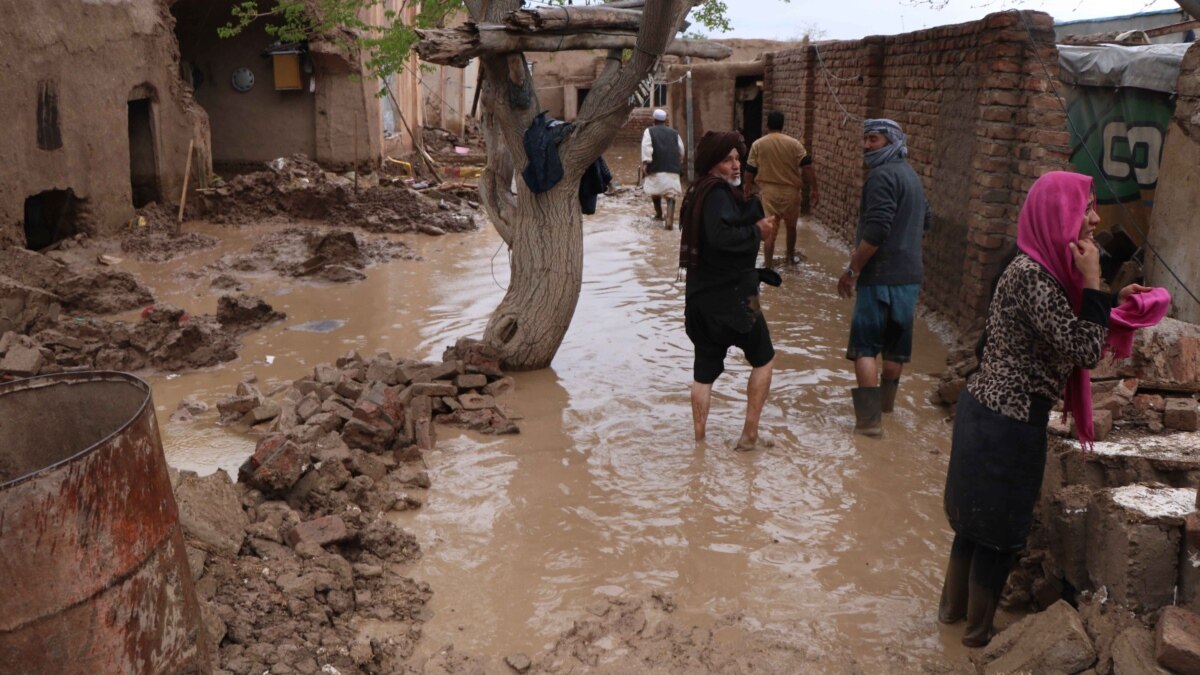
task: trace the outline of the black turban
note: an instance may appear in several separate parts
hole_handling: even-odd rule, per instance
[[[735,147],[739,152],[740,161],[745,161],[747,150],[741,134],[736,131],[721,132],[709,131],[704,134],[697,145],[694,164],[696,174],[701,176],[706,174],[729,154]]]

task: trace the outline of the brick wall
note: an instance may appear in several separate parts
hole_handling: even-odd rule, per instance
[[[985,311],[991,280],[1015,239],[1018,210],[1031,183],[1045,171],[1070,168],[1066,119],[1052,90],[1058,76],[1052,17],[1041,12],[992,14],[979,21],[893,36],[815,44],[770,54],[766,63],[764,111],[781,110],[787,116],[786,132],[802,139],[813,155],[821,185],[821,203],[813,214],[848,241],[853,239],[865,171],[861,159],[861,120],[886,116],[899,122],[908,136],[909,160],[922,179],[933,213],[933,226],[925,241],[926,278],[922,298],[926,305],[967,330]],[[1047,81],[1042,61],[1054,80]]]
[[[640,142],[645,129],[653,124],[653,120],[652,116],[654,108],[637,108],[633,110],[613,142]]]

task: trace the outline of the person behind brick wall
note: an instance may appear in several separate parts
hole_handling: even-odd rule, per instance
[[[724,369],[724,359],[730,346],[740,347],[752,368],[747,391],[747,407],[744,428],[735,449],[743,451],[754,450],[759,441],[758,424],[771,382],[774,354],[768,326],[759,304],[758,289],[761,281],[778,286],[781,278],[773,270],[755,268],[760,242],[775,233],[775,220],[765,217],[758,199],[745,197],[740,187],[740,158],[746,149],[740,133],[732,132],[707,132],[696,146],[695,165],[698,176],[684,197],[681,212],[680,268],[686,268],[685,330],[694,347],[694,373],[691,394],[695,439],[704,440],[713,384]]]
[[[1018,219],[1018,252],[997,277],[983,335],[976,349],[981,364],[958,399],[944,497],[944,509],[954,533],[937,619],[946,624],[967,620],[962,644],[978,648],[989,643],[994,615],[1001,592],[1029,534],[1046,461],[1046,430],[1051,408],[1065,388],[1067,410],[1074,410],[1071,382],[1082,373],[1086,390],[1075,389],[1076,394],[1091,396],[1085,370],[1098,364],[1106,344],[1112,344],[1109,315],[1115,301],[1130,312],[1139,304],[1132,296],[1157,292],[1136,284],[1127,285],[1114,296],[1100,291],[1100,254],[1092,236],[1100,220],[1095,211],[1091,177],[1067,172],[1047,172],[1031,187]]]
[[[800,213],[803,185],[808,185],[810,207],[816,207],[819,200],[818,185],[812,159],[801,141],[783,133],[785,117],[781,111],[771,111],[767,117],[768,133],[753,143],[746,163],[744,188],[748,196],[757,184],[760,196],[766,216],[778,218],[786,228],[786,262],[793,265],[801,261],[796,250],[796,228]],[[775,236],[763,242],[764,267],[773,267]]]
[[[855,247],[850,262],[836,284],[841,297],[856,296],[846,357],[853,362],[858,387],[851,390],[856,420],[855,431],[868,436],[882,436],[881,412],[892,412],[903,365],[911,359],[914,314],[923,277],[922,240],[931,223],[931,213],[919,178],[907,161],[906,138],[898,123],[888,119],[869,119],[864,122],[864,160],[870,169],[863,187]],[[876,357],[883,353],[882,383],[878,378]]]
[[[667,125],[667,114],[665,110],[657,109],[653,113],[654,125],[645,129],[642,137],[641,148],[642,169],[644,174],[643,191],[651,196],[655,211],[655,220],[665,220],[665,230],[673,230],[676,201],[682,193],[680,178],[684,146],[679,133]],[[666,214],[664,219],[663,201],[666,198]]]

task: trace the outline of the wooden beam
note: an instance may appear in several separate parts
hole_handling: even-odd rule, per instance
[[[590,32],[574,34],[526,34],[509,31],[496,24],[464,25],[449,29],[437,29],[417,31],[421,39],[415,48],[422,61],[464,68],[474,58],[481,55],[523,52],[550,52],[583,50],[634,49],[637,42],[637,35],[632,33],[606,32]],[[664,54],[715,60],[728,59],[733,49],[709,40],[675,39],[666,46]]]
[[[511,29],[524,32],[556,31],[570,33],[575,33],[596,30],[612,30],[636,32],[640,26],[643,16],[641,11],[629,9],[616,9],[601,5],[570,7],[563,6],[520,9],[505,16],[505,25]]]
[[[1156,37],[1185,31],[1200,28],[1200,21],[1194,20],[1184,22],[1166,26],[1143,30],[1148,37]]]

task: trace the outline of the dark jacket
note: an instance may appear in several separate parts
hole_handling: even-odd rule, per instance
[[[900,159],[880,165],[870,171],[863,188],[855,244],[864,241],[879,248],[861,271],[857,282],[859,286],[920,284],[923,280],[922,240],[931,223],[931,213],[919,178],[907,161]]]
[[[704,200],[702,227],[700,235],[700,261],[697,267],[689,270],[686,279],[686,303],[688,312],[701,311],[709,318],[744,333],[752,328],[757,312],[753,300],[757,297],[760,277],[755,267],[761,236],[756,224],[763,216],[762,204],[755,198],[739,206],[732,193],[732,189],[727,184],[713,188]]]
[[[664,124],[657,124],[649,128],[653,152],[651,161],[647,169],[647,173],[668,173],[681,174],[682,160],[679,148],[679,136],[678,132]]]

